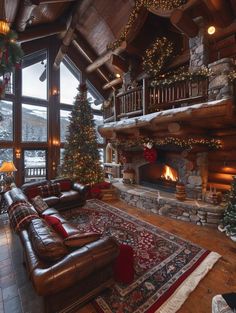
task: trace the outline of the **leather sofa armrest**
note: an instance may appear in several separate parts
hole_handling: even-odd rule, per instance
[[[105,237],[79,248],[51,266],[47,268],[34,268],[31,278],[37,293],[42,296],[54,294],[79,282],[94,272],[99,270],[109,265],[117,256],[119,252],[119,246],[115,239],[109,237]]]
[[[77,191],[82,194],[86,194],[89,190],[89,186],[88,185],[84,185],[77,182],[73,182],[72,185],[72,189],[76,191]]]

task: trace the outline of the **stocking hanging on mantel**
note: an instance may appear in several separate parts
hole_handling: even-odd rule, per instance
[[[143,153],[145,160],[149,162],[150,163],[155,163],[157,158],[157,152],[155,148],[154,149],[152,143],[148,143],[144,145],[144,153]]]

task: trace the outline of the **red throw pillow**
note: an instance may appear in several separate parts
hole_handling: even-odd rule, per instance
[[[133,281],[134,277],[134,263],[133,248],[130,246],[125,244],[121,244],[120,247],[120,252],[117,258],[116,259],[113,267],[114,275],[115,280],[124,284],[129,284]]]
[[[54,225],[59,224],[57,223],[61,223],[61,222],[57,217],[49,215],[43,215],[43,217],[48,224],[53,226]]]
[[[60,222],[61,223],[55,224],[53,226],[54,230],[60,235],[64,238],[67,238],[68,237],[68,233],[67,232],[63,226],[64,225]]]
[[[71,181],[67,180],[64,180],[59,182],[61,189],[61,191],[70,191],[71,189]]]
[[[26,191],[27,198],[28,197],[30,199],[31,199],[39,195],[40,193],[40,192],[38,188],[39,187],[34,187],[29,189]]]
[[[63,226],[61,222],[57,217],[50,215],[43,215],[44,218],[47,223],[52,226],[55,231],[64,238],[66,238],[68,237],[68,233],[67,232]]]

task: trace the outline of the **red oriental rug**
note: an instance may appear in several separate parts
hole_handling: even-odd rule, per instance
[[[108,290],[103,293],[95,300],[94,305],[99,313],[172,313],[177,312],[187,298],[191,291],[195,289],[199,282],[213,266],[220,257],[219,254],[206,250],[192,243],[148,223],[142,221],[124,212],[117,208],[97,200],[89,200],[83,208],[76,209],[73,213],[70,221],[76,225],[81,232],[93,231],[102,233],[105,236],[115,236],[120,243],[124,243],[132,246],[134,251],[135,273],[135,280],[129,285],[116,284],[113,288]]]

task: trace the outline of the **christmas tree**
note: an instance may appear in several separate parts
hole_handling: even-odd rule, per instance
[[[87,99],[87,88],[85,84],[81,84],[78,88],[79,92],[76,96],[70,119],[68,131],[67,141],[65,146],[64,159],[61,173],[63,177],[68,177],[75,181],[90,185],[104,181],[103,171],[99,159],[98,145],[96,137],[95,124],[93,117],[92,110],[88,100]]]
[[[229,194],[229,198],[227,203],[222,222],[222,224],[218,227],[220,231],[225,231],[228,236],[233,240],[236,241],[236,176],[233,176],[233,180],[231,184],[231,189]]]

